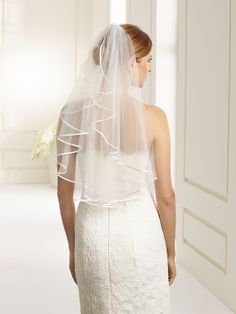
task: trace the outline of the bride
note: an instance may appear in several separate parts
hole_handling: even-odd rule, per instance
[[[149,36],[136,25],[128,24],[109,24],[95,39],[81,68],[80,73],[73,90],[60,113],[57,130],[58,198],[62,220],[69,245],[69,266],[73,279],[78,286],[81,314],[131,313],[147,314],[170,313],[170,298],[169,287],[176,277],[175,254],[175,194],[172,186],[170,168],[170,136],[166,114],[160,107],[143,103],[141,89],[150,70],[152,42]],[[74,201],[77,197],[79,204],[76,211]]]

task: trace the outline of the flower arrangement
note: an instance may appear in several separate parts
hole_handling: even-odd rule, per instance
[[[35,145],[32,151],[31,158],[33,160],[37,160],[41,154],[43,155],[44,159],[48,159],[50,154],[51,146],[52,148],[55,139],[57,126],[57,121],[52,123],[46,128],[38,131],[36,140]]]

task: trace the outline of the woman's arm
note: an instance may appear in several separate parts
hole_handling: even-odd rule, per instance
[[[58,177],[57,191],[57,195],[59,203],[60,211],[63,224],[66,235],[68,242],[69,251],[72,253],[74,252],[75,244],[75,219],[76,215],[75,206],[73,198],[74,190],[74,183],[66,180],[60,177]],[[70,169],[71,171],[76,168],[75,167],[75,158],[76,154],[71,154],[70,157]]]
[[[153,133],[154,134],[153,141],[153,147],[154,159],[155,167],[157,175],[157,180],[155,180],[155,191],[158,211],[160,218],[163,231],[167,247],[168,257],[174,258],[176,253],[175,251],[176,221],[176,213],[175,194],[174,190],[172,186],[171,175],[171,150],[170,135],[168,123],[166,113],[160,108],[152,105]]]

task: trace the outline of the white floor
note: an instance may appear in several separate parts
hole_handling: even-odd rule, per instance
[[[56,196],[56,190],[46,185],[0,185],[0,313],[11,314],[79,314],[79,297],[77,286],[71,278],[68,265],[68,251],[66,239],[63,228]],[[177,277],[171,288],[171,314],[224,314],[233,313],[177,263]]]

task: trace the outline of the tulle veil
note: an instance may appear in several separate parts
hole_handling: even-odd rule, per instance
[[[58,165],[57,176],[76,184],[76,199],[92,204],[107,207],[119,202],[136,198],[141,196],[147,186],[153,194],[153,181],[157,178],[153,161],[153,155],[147,135],[147,121],[145,117],[145,105],[142,100],[141,89],[140,91],[134,48],[131,40],[126,32],[120,25],[110,24],[95,38],[83,63],[80,68],[79,74],[72,92],[60,111],[56,135],[57,161]]]

